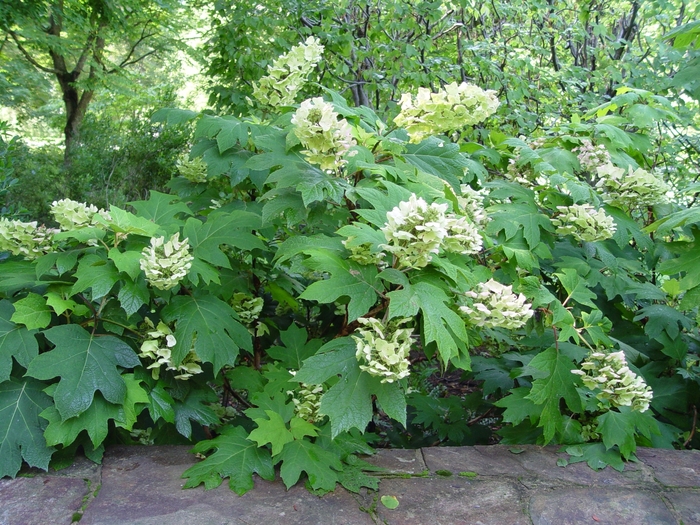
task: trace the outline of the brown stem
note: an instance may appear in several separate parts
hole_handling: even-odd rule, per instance
[[[691,431],[688,438],[687,439],[682,446],[686,447],[692,439],[694,435],[696,429],[697,419],[697,409],[695,405],[693,405],[693,422]]]

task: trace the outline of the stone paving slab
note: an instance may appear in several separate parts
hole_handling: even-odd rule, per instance
[[[31,468],[21,478],[0,480],[0,525],[68,525],[79,520],[81,525],[338,525],[700,525],[700,452],[647,449],[638,449],[639,462],[627,464],[623,474],[609,468],[596,472],[581,463],[558,468],[556,460],[564,456],[557,447],[509,446],[446,447],[415,450],[383,450],[367,460],[386,469],[378,492],[351,494],[341,488],[320,498],[298,485],[287,491],[281,481],[269,482],[255,478],[255,488],[241,498],[224,485],[206,492],[202,487],[183,490],[182,472],[197,461],[186,446],[156,447],[120,447],[108,448],[102,465],[96,465],[81,457],[72,468],[46,474]],[[400,505],[391,511],[379,502],[382,495],[395,496]]]

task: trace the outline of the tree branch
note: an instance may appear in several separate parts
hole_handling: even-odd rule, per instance
[[[62,72],[57,69],[49,68],[44,66],[37,62],[31,55],[24,47],[20,41],[17,34],[13,31],[8,31],[18,49],[31,64],[38,69],[45,72],[53,74],[58,74]]]

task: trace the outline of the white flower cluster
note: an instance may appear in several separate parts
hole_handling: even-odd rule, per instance
[[[461,306],[459,310],[465,316],[476,326],[492,328],[499,327],[509,329],[517,329],[525,325],[533,313],[530,304],[526,303],[526,298],[523,294],[515,295],[512,291],[512,285],[507,286],[491,279],[484,283],[480,283],[476,291],[470,291],[465,294],[474,299],[472,306]]]
[[[322,385],[311,385],[304,383],[300,383],[300,388],[296,391],[287,391],[287,394],[292,396],[292,401],[295,407],[295,415],[303,419],[310,423],[314,423],[322,418],[319,413],[321,398],[324,393],[324,389]],[[290,371],[291,375],[296,375],[296,371]]]
[[[412,143],[419,143],[426,137],[433,134],[463,129],[465,126],[477,124],[491,115],[497,110],[499,103],[495,91],[486,91],[472,84],[452,82],[436,93],[432,93],[426,88],[420,88],[415,98],[410,94],[404,93],[400,100],[401,111],[394,120],[396,125],[405,129],[408,133]]]
[[[304,100],[291,119],[295,134],[302,144],[307,149],[303,152],[310,163],[317,164],[324,170],[335,170],[348,162],[342,158],[356,142],[352,136],[352,130],[346,119],[337,120],[339,115],[334,111],[332,104],[326,102],[320,97]]]
[[[630,370],[623,351],[607,353],[600,351],[590,352],[587,359],[581,363],[580,370],[571,370],[575,374],[581,376],[585,386],[592,390],[601,390],[595,397],[603,403],[599,408],[629,406],[634,410],[642,412],[647,410],[653,397],[653,392],[643,379]]]
[[[633,171],[631,166],[628,170],[621,169],[609,163],[597,168],[598,181],[595,186],[601,191],[603,200],[607,203],[622,209],[644,208],[667,202],[671,187],[666,183],[644,169],[640,168]]]
[[[158,326],[154,328],[153,324],[149,318],[145,318],[146,326],[151,329],[147,334],[150,339],[145,340],[140,347],[139,357],[150,359],[155,361],[146,368],[152,370],[152,377],[158,380],[162,365],[166,365],[166,370],[172,370],[177,372],[174,378],[184,380],[195,375],[203,372],[199,364],[199,359],[192,349],[178,366],[173,366],[171,358],[172,351],[171,350],[176,344],[176,340],[171,329],[164,322],[159,322]]]
[[[111,221],[111,217],[108,211],[100,209],[93,205],[89,205],[69,199],[63,199],[52,203],[50,212],[63,231],[67,231],[92,226],[96,226],[100,227],[102,225],[98,218],[101,218],[107,221]]]
[[[602,209],[596,210],[591,204],[575,204],[570,206],[556,206],[560,213],[551,219],[552,224],[557,227],[557,233],[563,235],[567,235],[571,234],[576,240],[590,242],[601,241],[612,237],[616,231],[616,227],[612,217],[608,216]]]
[[[407,318],[390,321],[386,326],[377,318],[359,318],[358,322],[367,327],[357,329],[359,336],[352,336],[356,343],[356,357],[360,363],[360,369],[380,378],[382,383],[391,383],[410,375],[408,356],[411,348],[411,337],[413,332],[413,328],[403,328],[399,326],[411,320]]]
[[[264,300],[260,297],[253,297],[244,293],[234,293],[229,303],[238,315],[241,322],[250,328],[257,320],[264,306]]]
[[[453,214],[445,214],[449,205],[434,203],[428,205],[425,200],[412,194],[408,201],[403,201],[387,214],[387,222],[381,230],[389,244],[379,245],[397,258],[400,267],[417,268],[425,267],[431,260],[433,254],[439,253],[441,247],[448,251],[464,254],[476,254],[482,249],[483,241],[475,226],[464,217],[459,217]]]
[[[8,251],[14,255],[21,255],[28,260],[34,259],[52,251],[53,251],[53,236],[58,230],[47,228],[44,225],[38,226],[36,221],[28,222],[24,222],[17,220],[11,220],[4,218],[0,218],[0,252]]]
[[[309,74],[320,61],[324,49],[319,40],[310,36],[304,43],[293,47],[289,52],[277,58],[268,68],[268,74],[260,79],[258,83],[254,88],[253,94],[258,101],[269,106],[290,105],[294,103],[297,94],[306,81]]]
[[[368,242],[358,244],[354,242],[355,236],[351,236],[341,242],[351,252],[349,258],[363,265],[375,265],[381,267],[386,267],[387,265],[384,259],[386,255],[384,252],[372,252],[372,244]]]
[[[484,190],[475,190],[466,184],[460,185],[461,195],[456,197],[461,211],[477,226],[484,228],[490,220],[484,208],[484,202],[485,194]]]
[[[143,249],[139,267],[146,273],[146,279],[152,286],[161,290],[167,290],[176,286],[187,273],[191,266],[193,257],[189,252],[188,238],[179,242],[179,233],[175,233],[166,243],[164,236],[151,238],[150,246]]]
[[[207,178],[207,165],[200,156],[190,160],[186,154],[178,160],[176,164],[179,174],[191,182],[198,183],[206,182]]]
[[[604,145],[600,144],[594,147],[591,141],[587,139],[583,139],[580,145],[571,151],[578,154],[577,157],[583,169],[592,173],[594,173],[599,166],[602,166],[611,162],[611,157]]]

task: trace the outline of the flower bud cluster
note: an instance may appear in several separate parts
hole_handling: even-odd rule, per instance
[[[295,391],[287,391],[287,394],[292,396],[292,401],[295,407],[295,414],[300,418],[312,423],[319,421],[322,417],[319,413],[321,398],[324,393],[323,385],[311,385],[304,383],[300,383],[299,389]],[[296,375],[296,371],[290,371],[291,375]]]
[[[385,325],[379,320],[375,318],[359,318],[357,321],[368,328],[360,328],[356,331],[360,336],[352,336],[356,343],[356,357],[360,363],[360,369],[380,378],[382,383],[391,383],[410,375],[408,356],[411,348],[411,337],[413,332],[413,328],[399,328],[403,324],[411,320],[407,318],[394,320]]]
[[[445,214],[448,205],[435,203],[428,205],[425,200],[412,194],[408,201],[403,201],[387,214],[387,222],[381,230],[389,244],[379,245],[397,258],[400,267],[417,268],[425,267],[431,260],[433,254],[439,253],[440,249],[465,254],[475,254],[481,250],[483,241],[475,226],[464,217],[459,217],[453,214]]]
[[[308,76],[315,66],[320,62],[324,48],[316,37],[309,37],[304,43],[293,47],[289,52],[277,58],[268,68],[268,74],[260,79],[258,83],[254,88],[253,94],[258,101],[269,106],[290,105],[294,103],[297,94],[306,82]]]
[[[411,143],[420,143],[425,137],[438,133],[442,133],[455,130],[460,130],[466,126],[477,124],[491,115],[497,110],[499,103],[495,91],[486,91],[474,85],[465,82],[458,84],[454,82],[447,85],[438,92],[432,93],[426,88],[419,88],[415,97],[407,93],[402,95],[400,101],[401,111],[394,120],[396,125],[403,128],[408,132]]]
[[[50,212],[63,231],[67,231],[92,226],[101,226],[98,217],[107,221],[111,221],[111,217],[108,211],[103,209],[99,209],[95,206],[67,199],[63,199],[52,203]]]
[[[599,406],[603,409],[611,407],[629,406],[636,411],[643,412],[647,410],[653,397],[653,392],[643,379],[630,370],[623,351],[606,353],[601,351],[595,351],[590,353],[587,359],[581,363],[580,370],[571,370],[575,374],[581,376],[585,386],[592,390],[601,390],[595,397],[601,402]]]
[[[174,233],[166,243],[164,236],[151,238],[150,246],[143,249],[139,267],[145,272],[147,281],[154,287],[161,290],[167,290],[176,286],[187,273],[191,266],[193,257],[189,252],[188,238],[179,242],[179,233]]]
[[[373,265],[381,267],[386,267],[387,263],[383,260],[386,255],[384,252],[372,252],[372,244],[368,242],[359,244],[354,243],[355,236],[351,236],[341,242],[351,252],[349,258],[363,265]]]
[[[571,206],[556,206],[560,213],[551,220],[552,224],[557,227],[557,233],[563,235],[567,235],[571,234],[576,240],[590,242],[601,241],[612,237],[616,231],[616,227],[612,217],[608,216],[602,209],[596,210],[591,204],[575,204]]]
[[[140,348],[139,356],[154,361],[146,368],[152,370],[152,376],[155,380],[159,378],[162,365],[166,365],[166,370],[171,370],[176,372],[175,378],[183,380],[187,379],[193,375],[202,373],[199,359],[194,350],[190,351],[179,365],[174,366],[171,359],[172,349],[177,343],[172,331],[165,323],[159,322],[158,326],[154,327],[150,319],[146,318],[145,323],[151,330],[147,332],[147,338],[142,344]]]
[[[11,220],[4,218],[0,218],[0,252],[8,251],[14,255],[21,255],[28,260],[34,259],[52,251],[53,251],[53,236],[58,230],[47,228],[44,225],[38,226],[36,221],[28,222],[24,222],[17,220]]]
[[[476,291],[465,292],[467,296],[474,299],[472,306],[461,306],[459,310],[472,324],[482,327],[494,328],[499,327],[509,329],[518,329],[525,325],[533,313],[530,304],[526,303],[526,298],[523,294],[515,295],[512,291],[512,285],[507,286],[491,279],[484,283],[480,283]]]
[[[459,207],[463,214],[470,219],[473,224],[482,228],[486,226],[490,220],[485,210],[484,205],[485,192],[482,190],[475,190],[466,184],[460,185],[461,195],[457,197]]]
[[[591,141],[587,139],[583,139],[580,145],[571,151],[578,154],[577,157],[583,169],[592,173],[594,173],[599,166],[602,166],[611,162],[611,157],[604,145],[600,144],[594,147]]]
[[[194,183],[199,183],[206,182],[207,178],[207,166],[202,157],[196,157],[190,160],[187,156],[182,156],[177,162],[177,169],[181,176]]]
[[[603,195],[604,202],[622,209],[644,208],[663,203],[668,202],[668,194],[672,191],[670,186],[646,170],[639,168],[633,171],[631,166],[628,170],[621,169],[609,163],[597,168],[598,181],[595,185]]]
[[[229,303],[236,312],[241,322],[250,328],[257,320],[264,306],[264,300],[260,297],[254,297],[244,293],[235,293],[229,302]]]
[[[305,100],[296,111],[291,121],[294,126],[294,133],[306,149],[303,153],[310,163],[317,164],[324,170],[335,170],[348,162],[342,158],[356,142],[353,138],[351,127],[345,119],[338,120],[338,114],[333,110],[333,105],[324,101],[320,96],[312,99]]]

